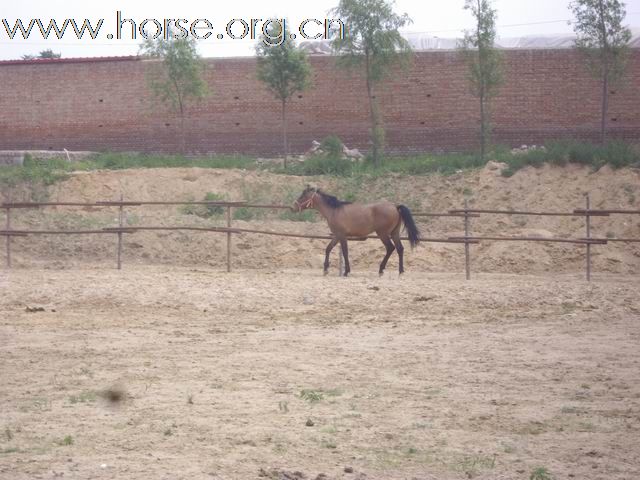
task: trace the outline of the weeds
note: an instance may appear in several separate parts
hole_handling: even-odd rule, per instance
[[[547,469],[543,467],[538,467],[532,472],[529,478],[529,480],[553,480],[553,477]]]
[[[198,158],[194,158],[178,155],[157,155],[122,153],[100,153],[86,160],[75,163],[77,169],[84,170],[107,169],[113,170],[117,169],[138,168],[169,168],[192,167],[224,169],[237,168],[246,169],[255,168],[255,159],[245,156],[215,156]]]
[[[68,435],[63,438],[64,439],[58,440],[56,440],[55,443],[60,446],[69,446],[74,444],[74,440],[72,436],[70,435]]]
[[[9,448],[0,449],[0,454],[5,454],[18,453],[21,451],[16,447],[7,447]]]
[[[46,187],[67,178],[69,172],[105,169],[113,170],[136,168],[186,168],[193,167],[219,169],[254,169],[263,168],[273,172],[294,175],[327,175],[339,177],[376,177],[390,174],[411,175],[427,175],[435,173],[449,175],[461,171],[483,167],[487,163],[474,153],[426,154],[402,157],[387,157],[379,166],[368,162],[354,162],[343,159],[338,153],[339,143],[332,139],[326,139],[326,153],[313,156],[304,162],[292,165],[286,170],[279,166],[258,166],[255,157],[232,155],[195,158],[178,155],[161,155],[118,153],[102,153],[77,162],[69,162],[63,158],[42,160],[26,156],[22,166],[5,166],[0,169],[0,187],[11,187],[21,184],[30,184],[32,200],[46,200],[47,192]],[[614,168],[640,165],[640,151],[632,145],[619,141],[613,141],[603,145],[598,145],[573,141],[554,141],[545,143],[545,148],[532,150],[522,153],[512,153],[508,147],[496,147],[487,158],[508,164],[502,173],[507,178],[526,166],[539,167],[546,163],[557,165],[574,163],[591,166],[595,171],[607,164]],[[634,191],[627,191],[631,204],[635,201]],[[218,214],[213,205],[209,215]],[[247,215],[241,212],[240,217]]]
[[[325,399],[325,397],[336,397],[342,395],[341,391],[337,389],[323,390],[319,389],[315,390],[307,389],[302,389],[299,394],[299,398],[307,401],[313,404],[321,401]]]
[[[324,448],[331,449],[335,449],[337,448],[337,444],[335,442],[328,440],[324,440],[324,438],[321,442],[322,447]]]
[[[233,218],[236,220],[242,220],[246,221],[258,218],[262,215],[255,209],[244,207],[239,207],[234,209],[233,210]]]
[[[71,404],[84,403],[90,403],[95,401],[97,397],[96,391],[86,391],[76,395],[72,395],[69,397],[69,401]]]
[[[595,171],[608,164],[613,168],[620,168],[628,166],[640,166],[640,152],[629,144],[618,141],[613,141],[603,145],[599,145],[569,141],[546,142],[545,149],[532,150],[521,154],[502,153],[497,155],[497,159],[506,163],[508,167],[501,173],[507,177],[512,176],[516,171],[527,166],[539,167],[546,163],[557,165],[564,165],[571,163],[591,166]]]
[[[324,395],[322,391],[310,390],[301,390],[299,397],[300,398],[309,402],[313,404],[321,401],[324,399]]]
[[[180,213],[187,215],[194,215],[203,218],[209,218],[223,214],[225,210],[224,206],[212,204],[202,205],[187,204],[180,207],[179,209]],[[205,202],[221,202],[225,201],[224,196],[211,192],[207,192],[202,200]]]
[[[484,470],[494,469],[495,467],[496,455],[491,456],[483,455],[471,455],[469,456],[464,456],[456,465],[457,469],[464,471],[468,478],[475,476]]]

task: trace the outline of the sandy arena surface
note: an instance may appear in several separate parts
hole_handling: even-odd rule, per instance
[[[544,467],[557,479],[640,479],[640,307],[637,276],[600,276],[592,285],[585,284],[580,275],[554,276],[478,275],[469,283],[458,274],[436,274],[414,269],[400,279],[392,268],[381,280],[372,268],[355,271],[352,278],[322,277],[320,270],[240,270],[228,275],[213,267],[128,266],[121,272],[96,266],[65,270],[17,269],[0,273],[0,479],[39,479],[353,479],[366,480],[528,479],[535,468]],[[101,395],[109,388],[124,392],[122,401],[112,402]]]

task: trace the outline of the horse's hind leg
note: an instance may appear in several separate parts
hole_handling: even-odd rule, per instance
[[[344,276],[347,277],[350,272],[350,266],[348,256],[348,249],[347,240],[345,239],[340,239],[341,246],[343,254],[344,260],[344,265],[345,269],[344,272]]]
[[[379,272],[379,276],[383,275],[385,269],[388,261],[393,252],[396,249],[388,236],[380,236],[380,239],[386,248],[386,254],[382,261],[380,265]]]
[[[392,233],[392,238],[396,248],[399,258],[399,272],[400,274],[404,273],[403,260],[403,256],[404,248],[401,242],[399,229],[398,229]]]
[[[326,248],[326,252],[324,266],[324,275],[328,275],[329,264],[329,260],[330,254],[335,245],[338,243],[338,240],[334,237]]]

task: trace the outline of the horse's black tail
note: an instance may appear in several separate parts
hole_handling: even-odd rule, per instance
[[[410,211],[407,207],[403,205],[398,205],[398,210],[406,230],[408,234],[409,241],[412,248],[419,244],[420,238],[420,233],[415,223]]]

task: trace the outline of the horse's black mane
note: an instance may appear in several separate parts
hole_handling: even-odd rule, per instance
[[[340,208],[345,205],[351,204],[353,202],[339,200],[339,199],[320,190],[317,190],[317,192],[323,199],[327,205],[334,209]]]

